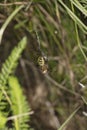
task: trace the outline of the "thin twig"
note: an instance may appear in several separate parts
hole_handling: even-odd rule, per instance
[[[31,3],[31,0],[30,2],[26,2],[22,1],[24,2],[18,2],[6,3],[0,3],[0,6],[6,6],[19,5],[29,5],[27,4]],[[33,5],[39,4],[43,2],[40,1],[38,2],[32,2],[32,4]]]
[[[24,116],[32,115],[34,112],[32,111],[25,113],[17,115],[15,115],[10,117],[9,116],[7,120],[9,120],[7,121],[11,120],[23,117]]]
[[[70,93],[76,96],[81,97],[80,94],[79,94],[75,92],[71,91],[62,85],[57,82],[53,79],[47,74],[45,75],[48,80],[53,84],[63,90],[68,92],[69,93]]]
[[[6,6],[19,5],[27,5],[29,3],[27,2],[15,2],[11,3],[0,3],[0,6]]]

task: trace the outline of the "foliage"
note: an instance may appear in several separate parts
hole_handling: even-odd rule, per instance
[[[25,37],[18,43],[18,47],[15,47],[12,52],[11,54],[5,62],[2,67],[0,75],[0,83],[1,89],[3,85],[6,85],[7,81],[8,78],[10,74],[12,74],[17,66],[18,60],[19,59],[22,52],[26,45],[27,41],[26,37]]]
[[[5,125],[7,120],[8,119],[1,114],[3,113],[0,113],[0,119],[1,121],[0,125],[0,129],[4,129],[3,128]]]
[[[54,109],[56,112],[61,124],[68,130],[77,130],[77,128],[80,130],[82,129],[85,130],[87,126],[87,121],[86,117],[82,114],[84,109],[85,111],[87,106],[85,102],[81,97],[83,96],[83,99],[87,99],[87,87],[86,89],[87,83],[87,38],[87,0],[50,0],[46,1],[42,0],[25,1],[17,0],[18,1],[9,0],[5,5],[2,0],[1,5],[2,3],[0,11],[3,12],[3,18],[1,14],[0,16],[2,20],[1,23],[3,26],[3,21],[5,21],[5,19],[14,9],[19,7],[19,5],[24,5],[24,8],[18,13],[17,11],[17,15],[11,19],[13,23],[15,23],[14,27],[14,32],[24,32],[24,30],[28,30],[31,34],[35,36],[35,31],[37,31],[40,38],[40,46],[41,50],[45,52],[48,56],[49,71],[48,74],[51,77],[50,82],[48,79],[50,93],[47,100],[51,100],[52,104],[54,105]],[[0,97],[1,100],[6,98],[3,103],[2,106],[6,106],[5,102],[9,101],[9,106],[7,103],[7,107],[9,110],[10,106],[10,100],[8,95],[9,93],[6,84],[10,74],[15,70],[16,66],[12,68],[9,67],[10,64],[6,60],[6,64],[7,68],[10,68],[9,71],[7,71],[6,67],[2,66],[5,68],[1,71],[2,75],[3,76],[0,75],[1,90]],[[1,116],[6,118],[9,113],[4,112],[4,115]],[[18,33],[17,37],[18,39],[21,37],[21,33]],[[21,80],[21,82],[23,77],[19,74],[18,75]],[[80,110],[77,109],[78,103],[81,108]],[[7,52],[8,51],[4,48],[3,52]],[[16,99],[17,95],[12,94]],[[18,113],[13,111],[13,114],[18,114]],[[0,107],[2,111],[5,108],[1,107]],[[83,89],[81,85],[82,83],[85,88],[84,87]],[[19,106],[18,102],[15,107]],[[73,116],[72,122],[68,122],[70,121]],[[75,111],[74,115],[73,113],[73,108]],[[29,58],[29,53],[26,54]],[[11,43],[10,42],[11,38],[9,41],[9,45]],[[15,62],[13,57],[12,60]],[[11,61],[9,57],[9,62]],[[7,73],[5,75],[4,71]],[[8,31],[9,35],[11,34]],[[15,90],[16,92],[16,88],[14,88]],[[83,104],[85,104],[85,108]],[[29,50],[27,47],[28,51],[29,52]],[[29,72],[26,73],[30,73],[30,70]],[[75,112],[80,111],[77,113]],[[66,118],[69,117],[71,118]],[[65,122],[64,124],[62,123]],[[15,35],[14,38],[15,39]]]
[[[29,116],[29,110],[30,112],[29,108],[28,103],[25,98],[25,96],[23,96],[23,93],[20,85],[17,78],[15,77],[11,77],[13,76],[9,77],[8,83],[10,87],[9,89],[9,93],[11,98],[10,99],[12,104],[11,107],[12,115],[15,116],[19,115],[19,118],[15,117],[17,118],[14,118],[14,122],[13,125],[15,128],[15,130],[21,130],[22,129],[29,130],[29,124],[28,126]],[[27,115],[22,115],[25,114],[26,114],[27,112]]]
[[[26,37],[24,37],[18,44],[18,46],[14,48],[10,55],[3,65],[1,70],[0,77],[0,112],[1,110],[0,117],[0,121],[1,119],[0,123],[1,124],[0,127],[1,130],[4,126],[4,130],[5,129],[5,125],[6,123],[9,119],[8,115],[12,112],[12,116],[13,116],[17,115],[16,116],[21,114],[23,117],[19,117],[19,119],[16,117],[14,120],[15,123],[14,124],[15,130],[19,130],[19,129],[21,130],[22,128],[28,130],[26,129],[30,129],[29,128],[27,124],[29,120],[29,116],[28,111],[29,113],[29,108],[26,100],[24,96],[23,95],[22,91],[18,82],[17,78],[12,77],[8,77],[12,74],[13,74],[17,66],[19,58],[20,58],[21,54],[24,49],[26,45],[27,41]],[[24,114],[27,113],[27,115],[23,116],[22,114]],[[10,86],[7,86],[7,82],[8,84]]]

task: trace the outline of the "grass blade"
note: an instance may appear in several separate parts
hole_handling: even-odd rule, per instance
[[[80,108],[79,106],[68,118],[62,125],[58,130],[63,130],[64,128],[67,124],[73,117]]]

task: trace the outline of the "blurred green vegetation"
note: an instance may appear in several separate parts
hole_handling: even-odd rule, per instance
[[[30,32],[31,34],[35,36],[35,31],[37,31],[40,39],[40,47],[43,52],[48,56],[48,67],[49,65],[48,73],[52,78],[55,81],[63,87],[70,91],[70,93],[63,89],[59,87],[56,87],[56,85],[50,83],[50,88],[49,86],[50,91],[49,100],[53,103],[55,112],[59,119],[61,124],[63,123],[78,105],[81,105],[80,102],[85,103],[81,99],[77,97],[76,93],[82,96],[86,99],[87,99],[86,86],[87,88],[87,13],[86,15],[87,9],[87,1],[82,0],[78,1],[80,3],[75,6],[77,0],[65,0],[67,1],[61,0],[32,0],[34,1],[28,0],[23,1],[21,0],[14,0],[4,1],[6,0],[0,2],[0,27],[1,27],[7,18],[14,10],[16,8],[21,5],[25,5],[23,9],[18,12],[9,25],[12,24],[14,30],[14,34],[11,34],[11,30],[6,30],[9,36],[13,35],[13,39],[9,38],[8,37],[8,42],[0,45],[1,61],[2,61],[6,58],[6,54],[9,53],[9,44],[6,48],[7,43],[10,43],[10,48],[12,48],[14,44],[12,46],[10,42],[15,41],[15,37],[18,40],[22,36],[20,36],[23,31],[26,30]],[[85,105],[85,110],[83,109],[84,107],[82,106],[83,107],[75,116],[72,121],[67,124],[66,129],[69,130],[86,130],[87,128],[87,120],[84,114],[81,113],[86,110],[87,110]],[[85,89],[80,86],[79,82],[85,85]],[[74,16],[65,8],[67,7],[76,17],[72,17]],[[19,78],[22,79],[22,76],[19,75]],[[84,7],[83,13],[81,9],[82,8],[83,9]],[[3,46],[3,50],[2,52],[2,48]]]

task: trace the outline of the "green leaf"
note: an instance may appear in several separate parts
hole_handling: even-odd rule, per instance
[[[4,128],[7,121],[7,118],[5,116],[4,117],[0,111],[0,129]]]
[[[12,110],[13,116],[17,115],[19,115],[19,117],[16,116],[15,120],[14,121],[14,126],[16,130],[20,130],[24,129],[29,130],[29,125],[26,123],[29,122],[29,114],[24,115],[26,114],[24,113],[28,113],[30,110],[28,103],[26,100],[25,95],[24,97],[22,89],[19,83],[17,78],[13,76],[12,76],[8,78],[10,79],[8,80],[10,88],[10,92],[12,104],[11,108]]]

